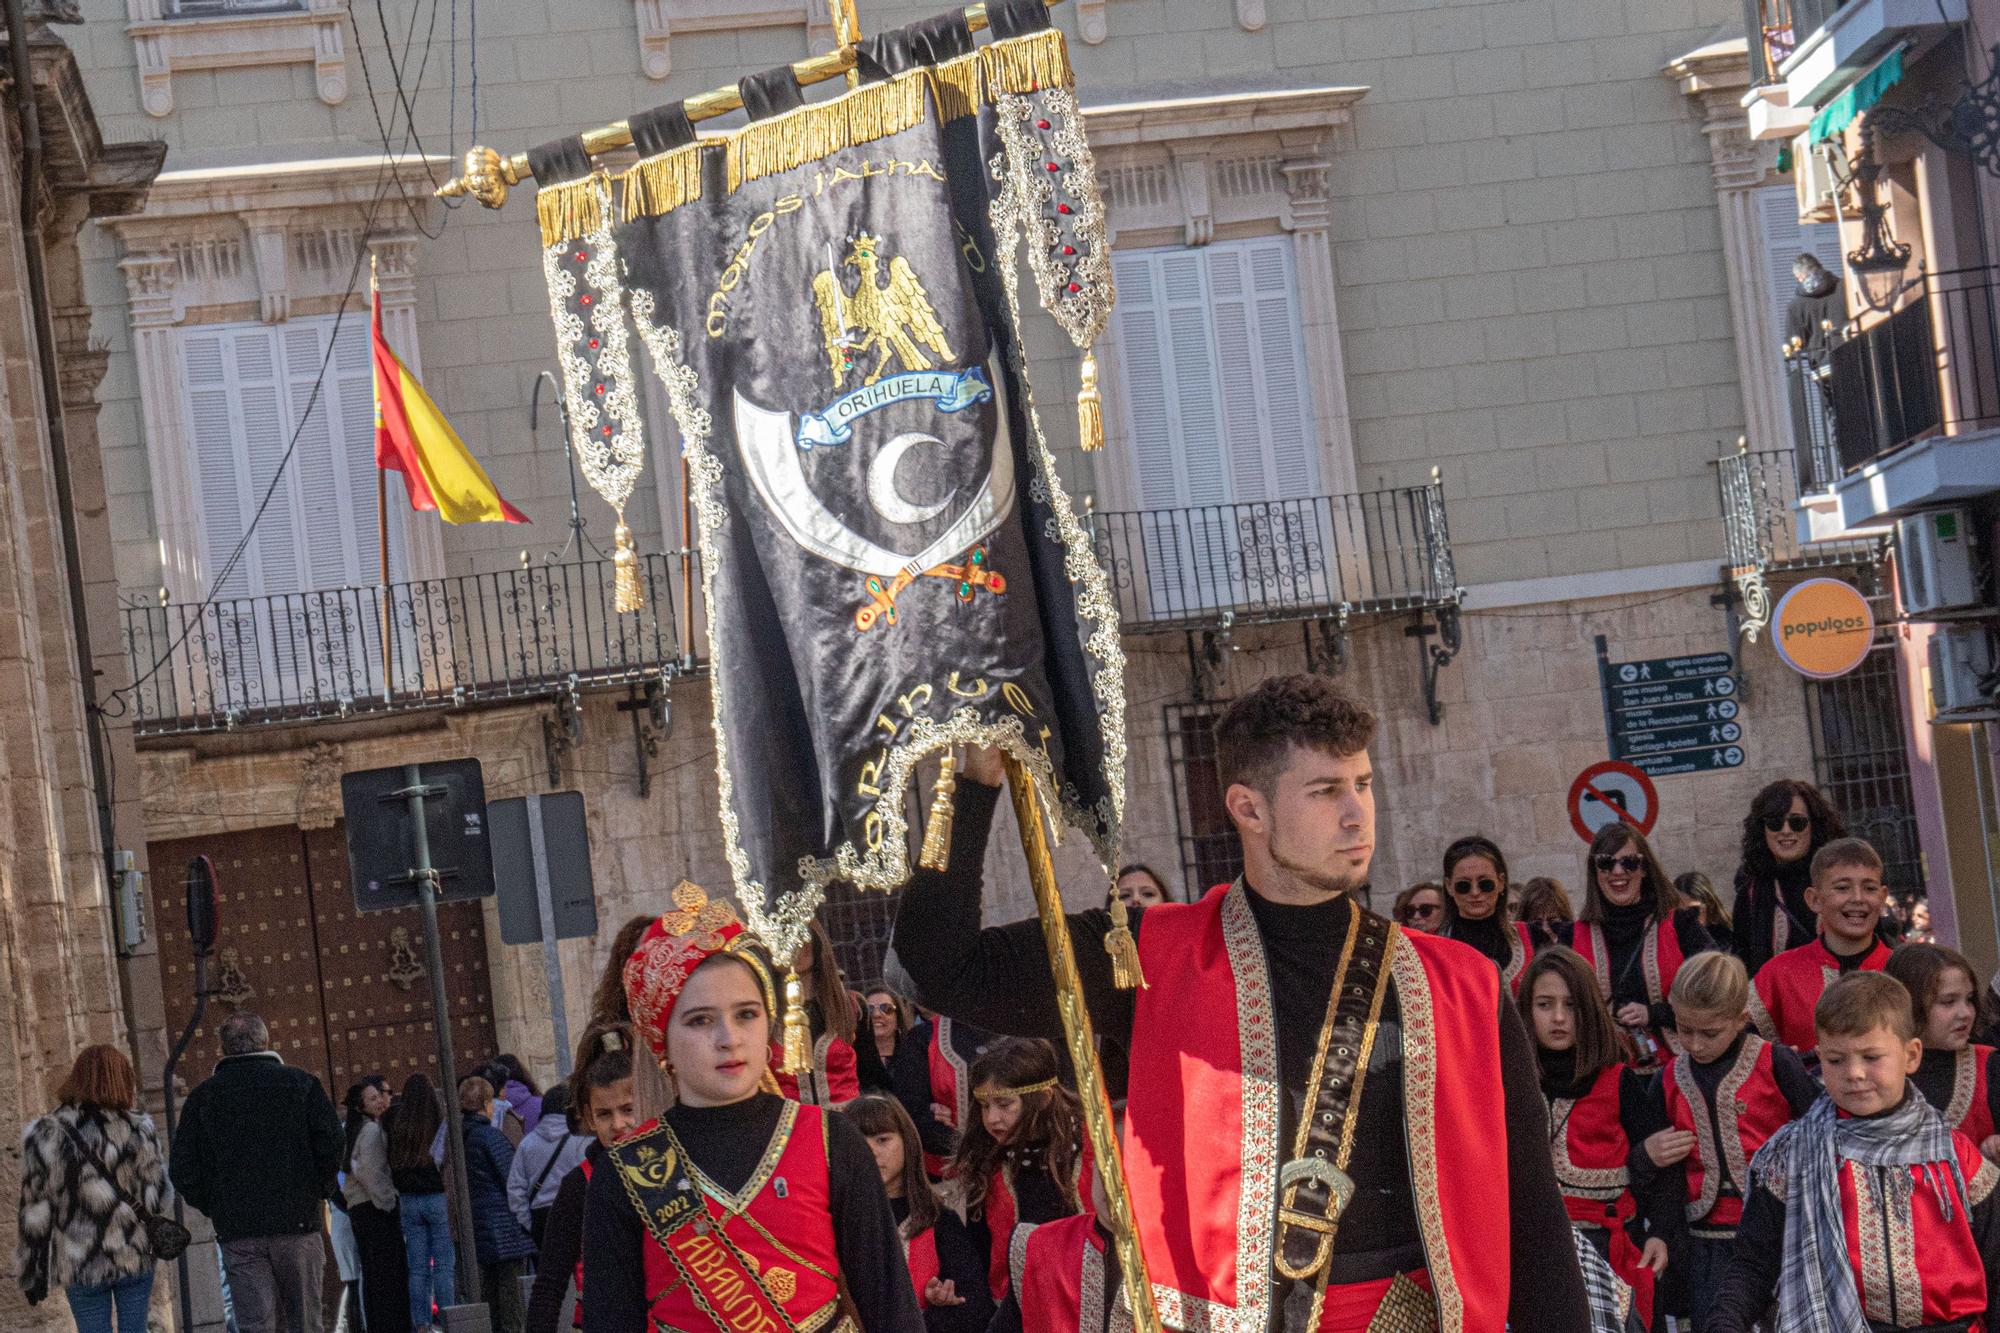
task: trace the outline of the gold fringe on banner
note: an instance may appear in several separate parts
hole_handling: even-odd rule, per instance
[[[537,193],[536,204],[542,239],[544,247],[567,244],[602,228],[606,222],[601,205],[600,183],[608,180],[606,173],[599,171],[582,178],[542,188]]]
[[[1050,28],[1030,36],[992,44],[980,50],[988,97],[1003,94],[1027,94],[1050,88],[1073,86],[1074,76],[1064,35],[1059,29]]]
[[[712,145],[694,142],[640,161],[619,175],[622,190],[622,218],[627,221],[640,217],[662,216],[686,204],[698,201],[702,198],[704,151]]]
[[[931,81],[924,70],[915,70],[886,82],[865,85],[828,102],[811,104],[767,120],[754,122],[727,138],[728,189],[733,192],[745,184],[813,162],[841,150],[876,140],[920,124],[926,112]]]
[[[947,123],[972,116],[978,112],[982,103],[981,51],[975,50],[931,69],[941,121]]]

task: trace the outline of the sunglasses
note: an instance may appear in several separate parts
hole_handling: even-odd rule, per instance
[[[1498,882],[1492,877],[1482,877],[1476,880],[1462,879],[1453,881],[1450,887],[1455,895],[1463,896],[1475,893],[1488,894],[1496,892],[1498,888]]]
[[[1646,863],[1642,857],[1635,855],[1616,856],[1605,854],[1601,854],[1593,858],[1593,863],[1598,871],[1607,872],[1617,869],[1630,873],[1644,869]]]
[[[895,1007],[892,1003],[875,1002],[868,1004],[867,1009],[870,1014],[889,1014],[895,1012]]]
[[[1411,918],[1427,918],[1438,915],[1442,909],[1435,905],[1419,905],[1407,909],[1407,915]]]
[[[1810,817],[1803,815],[1789,814],[1784,816],[1768,817],[1762,821],[1766,830],[1772,833],[1787,830],[1793,833],[1805,832],[1810,826]]]

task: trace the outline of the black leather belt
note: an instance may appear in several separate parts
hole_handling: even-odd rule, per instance
[[[1344,1169],[1351,1158],[1361,1093],[1385,995],[1386,961],[1397,926],[1356,906],[1352,914],[1316,1054],[1311,1082],[1315,1095],[1301,1122],[1292,1158],[1278,1173],[1281,1196],[1274,1260],[1279,1275],[1296,1282],[1325,1281],[1341,1215],[1354,1195],[1355,1185]]]

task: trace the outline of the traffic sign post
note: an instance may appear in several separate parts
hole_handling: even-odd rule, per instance
[[[1737,768],[1744,762],[1744,723],[1731,654],[1715,653],[1611,663],[1606,638],[1600,634],[1596,641],[1608,741],[1612,756],[1653,777]]]
[[[572,1069],[558,940],[595,937],[597,924],[583,796],[572,791],[494,801],[487,810],[494,864],[502,940],[509,945],[540,944],[549,987],[558,1070],[567,1079]]]
[[[1584,841],[1590,842],[1601,828],[1620,821],[1648,835],[1657,822],[1659,811],[1658,793],[1648,774],[1633,764],[1609,759],[1589,766],[1573,782],[1567,802],[1572,827]]]

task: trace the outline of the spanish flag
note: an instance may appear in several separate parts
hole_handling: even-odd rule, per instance
[[[413,510],[433,510],[452,524],[499,521],[526,523],[531,520],[505,500],[425,390],[389,347],[383,333],[379,294],[371,294],[371,325],[376,405],[376,461],[379,468],[401,471]]]

